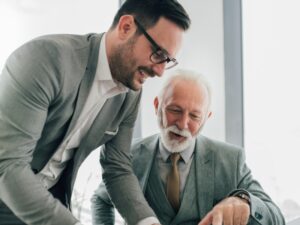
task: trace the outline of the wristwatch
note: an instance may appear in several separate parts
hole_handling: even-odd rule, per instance
[[[232,195],[232,196],[237,197],[241,199],[246,201],[249,205],[251,205],[251,201],[250,197],[248,193],[243,191],[239,191],[241,192],[238,192]]]

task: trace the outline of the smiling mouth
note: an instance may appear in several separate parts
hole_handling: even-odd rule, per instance
[[[175,139],[179,141],[179,142],[183,142],[182,141],[186,140],[187,137],[181,135],[173,132],[171,131],[170,130],[169,134],[171,138],[171,139]]]
[[[144,71],[140,69],[138,70],[139,72],[140,77],[139,75],[140,80],[139,78],[139,80],[142,85],[146,80],[148,78],[148,74]]]

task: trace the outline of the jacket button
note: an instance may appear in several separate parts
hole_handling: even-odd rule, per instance
[[[264,217],[259,213],[255,212],[255,219],[256,217],[259,221],[260,220]]]

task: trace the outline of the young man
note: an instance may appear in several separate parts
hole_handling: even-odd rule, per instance
[[[145,224],[158,223],[158,221],[163,225],[198,225],[268,225],[272,224],[285,225],[284,219],[280,211],[256,180],[252,178],[251,173],[245,162],[245,154],[242,148],[210,139],[199,134],[211,114],[210,108],[211,96],[209,86],[203,77],[188,71],[179,71],[166,82],[159,97],[155,98],[154,104],[160,129],[160,133],[141,140],[135,143],[132,148],[133,169],[138,178],[146,199],[157,216],[144,219]],[[92,205],[93,225],[103,224],[108,225],[114,225],[114,209],[104,185],[100,184],[92,199]]]
[[[138,109],[142,85],[148,77],[162,76],[164,70],[177,64],[175,56],[180,46],[184,31],[188,29],[190,22],[188,15],[179,3],[175,0],[127,0],[118,11],[110,29],[105,34],[73,35],[53,35],[37,38],[19,48],[9,57],[0,77],[0,224],[65,225],[80,224],[68,209],[74,182],[78,169],[82,162],[91,151],[101,145],[105,145],[105,156],[102,161],[104,173],[103,178],[114,203],[131,225],[137,223],[141,216],[137,208],[143,208],[144,215],[153,215],[152,211],[144,199],[136,178],[132,171],[129,153],[132,132]],[[139,207],[134,203],[137,197],[141,200]],[[127,209],[135,213],[128,213]]]

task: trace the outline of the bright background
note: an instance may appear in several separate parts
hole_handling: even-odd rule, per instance
[[[254,174],[268,192],[280,205],[288,220],[300,216],[300,181],[298,173],[300,169],[300,106],[299,102],[300,90],[299,86],[300,78],[299,56],[300,52],[300,31],[299,26],[300,16],[299,12],[300,4],[299,0],[243,0],[244,56],[244,102],[245,124],[245,144],[249,165],[252,169]]]
[[[300,5],[299,0],[252,0],[243,2],[243,40],[244,94],[244,136],[247,155],[247,161],[255,176],[283,211],[288,221],[300,215],[300,185],[296,172],[300,171],[299,158],[300,136],[299,108],[297,98],[300,94],[298,86],[299,68],[298,63],[300,48],[299,43],[300,37],[298,21],[300,21],[298,10]],[[12,51],[25,42],[40,35],[54,33],[68,33],[83,34],[93,32],[99,33],[107,30],[119,5],[119,1],[113,0],[77,0],[0,0],[0,69],[4,66],[6,59]],[[212,116],[203,132],[207,136],[224,141],[226,136],[225,129],[225,90],[223,1],[217,0],[200,0],[196,1],[180,0],[192,18],[192,26],[185,36],[183,47],[178,56],[181,68],[193,69],[205,75],[210,82],[213,90]],[[101,169],[99,165],[99,149],[92,153],[83,165],[76,181],[73,201],[74,215],[82,221],[84,225],[90,224],[89,208],[90,204],[90,197],[101,179]],[[145,137],[158,131],[152,103],[161,86],[163,78],[154,78],[147,81],[145,85],[141,105],[141,131],[139,135]]]

